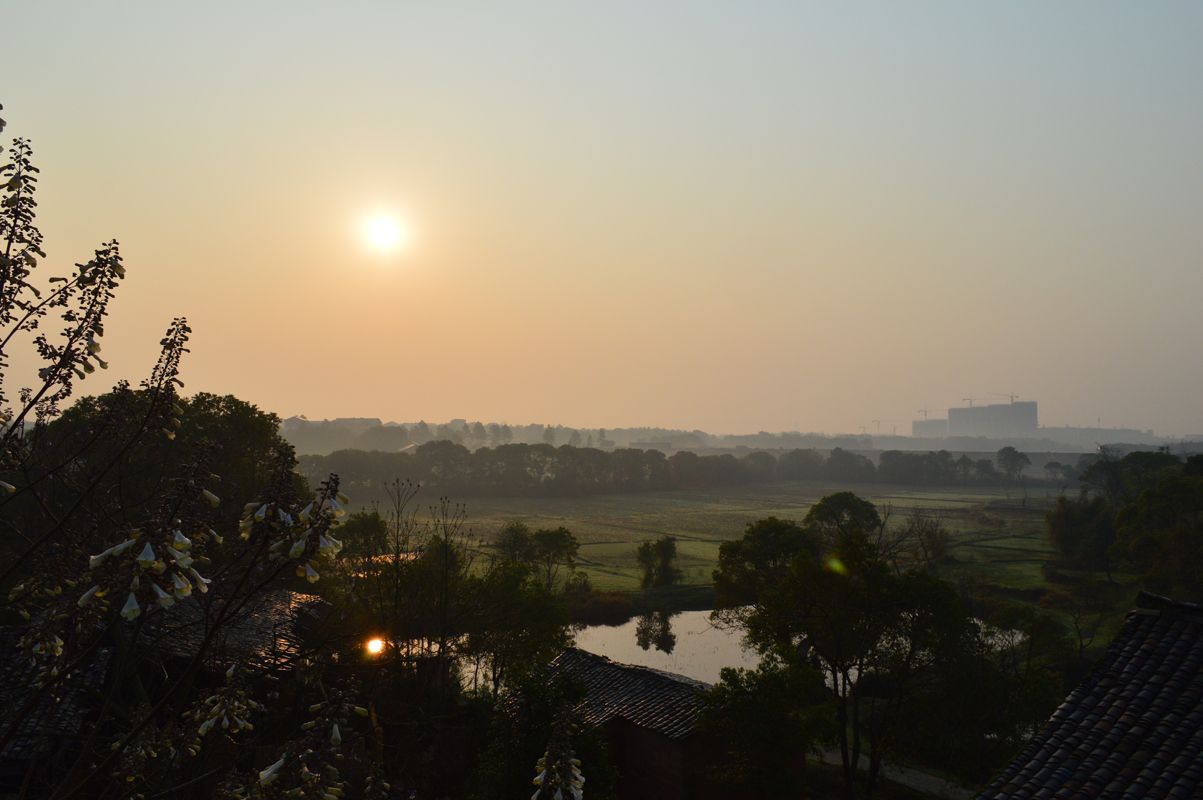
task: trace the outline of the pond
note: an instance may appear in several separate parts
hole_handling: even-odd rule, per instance
[[[576,633],[576,646],[584,650],[605,656],[617,662],[644,666],[682,675],[709,683],[717,683],[722,667],[755,667],[759,661],[755,653],[742,649],[740,632],[713,625],[709,619],[710,611],[686,611],[672,614],[662,613],[644,615],[617,626],[594,625],[583,628]]]

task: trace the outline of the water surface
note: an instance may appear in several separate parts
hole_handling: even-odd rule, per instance
[[[640,618],[634,618],[620,626],[587,626],[576,633],[576,645],[581,649],[608,657],[617,662],[639,665],[679,674],[709,683],[717,682],[722,667],[755,667],[759,660],[755,653],[743,650],[739,632],[711,625],[708,611],[687,611],[671,615],[671,652],[665,652],[654,645],[657,639],[666,646],[670,640],[663,636],[655,637],[650,641],[644,636],[647,649],[641,648],[637,634]]]

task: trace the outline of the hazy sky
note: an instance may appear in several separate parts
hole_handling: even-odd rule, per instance
[[[101,239],[119,238],[129,266],[104,348],[114,368],[87,388],[146,373],[170,316],[187,315],[196,331],[185,371],[186,389],[233,393],[282,414],[441,420],[456,417],[598,426],[661,425],[723,432],[785,429],[853,431],[875,418],[904,432],[916,411],[1009,392],[1041,401],[1041,423],[1127,425],[1173,434],[1203,432],[1203,2],[751,3],[61,2],[42,0],[4,8],[0,93],[9,134],[32,137],[42,170],[41,221],[52,266],[84,259]],[[383,255],[365,246],[361,222],[379,208],[405,215],[415,236],[405,253]]]

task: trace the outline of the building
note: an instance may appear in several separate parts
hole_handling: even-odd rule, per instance
[[[953,437],[1026,438],[1037,438],[1038,432],[1037,402],[1033,401],[1023,401],[1006,404],[996,404],[948,409],[948,436]]]
[[[911,436],[915,438],[944,438],[948,436],[948,419],[924,419],[912,421],[912,429]]]
[[[619,775],[618,796],[624,800],[676,800],[738,797],[709,778],[709,767],[714,764],[715,746],[705,734],[695,729],[702,705],[701,694],[708,684],[685,677],[649,668],[618,663],[604,657],[571,647],[552,662],[552,673],[569,677],[583,686],[585,693],[576,710],[586,722],[603,730]]]
[[[1089,675],[1065,700],[1030,744],[979,796],[979,800],[1042,798],[1203,798],[1203,606],[1177,602],[1143,592],[1111,645]]]

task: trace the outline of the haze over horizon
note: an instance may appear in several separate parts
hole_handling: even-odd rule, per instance
[[[120,239],[128,268],[103,347],[112,368],[81,385],[89,395],[150,371],[161,332],[173,315],[187,316],[195,331],[184,371],[188,391],[229,392],[283,416],[509,420],[589,427],[661,426],[719,433],[794,430],[852,433],[875,418],[904,432],[919,407],[940,411],[968,396],[999,403],[1009,391],[1040,402],[1041,423],[1151,428],[1163,436],[1203,433],[1203,386],[1197,322],[1203,290],[1203,99],[1203,5],[1194,3],[912,4],[865,3],[834,6],[610,3],[604,6],[274,2],[188,6],[137,1],[107,8],[84,2],[46,2],[9,8],[4,23],[22,34],[0,55],[7,134],[31,138],[42,174],[38,200],[50,272],[62,272],[108,238]]]

